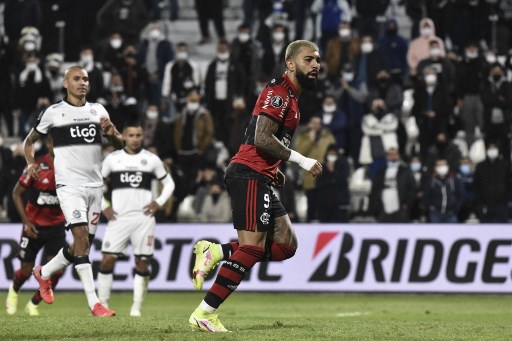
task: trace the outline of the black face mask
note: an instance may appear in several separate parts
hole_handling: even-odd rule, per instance
[[[443,150],[447,147],[448,143],[447,141],[438,141],[436,142],[436,146],[437,146],[439,150]]]
[[[395,28],[390,28],[386,30],[386,34],[389,36],[395,36],[397,33],[397,29]]]
[[[217,203],[218,199],[219,201],[220,193],[212,193],[214,194],[210,194],[212,195],[212,199],[214,203]]]
[[[381,78],[377,79],[378,85],[382,88],[387,88],[389,84],[389,78],[385,77],[387,78]]]
[[[317,83],[316,79],[309,79],[308,76],[298,69],[297,68],[297,72],[296,76],[299,83],[303,89],[307,90],[311,90],[315,88]]]
[[[498,82],[502,77],[502,75],[500,75],[494,74],[496,75],[492,75],[493,80],[496,82]]]
[[[373,113],[376,117],[380,119],[381,118],[383,117],[385,112],[383,108],[375,108],[374,110],[373,108]]]

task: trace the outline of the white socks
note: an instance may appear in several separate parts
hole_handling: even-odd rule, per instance
[[[204,300],[202,300],[199,306],[201,309],[209,313],[212,313],[216,311],[216,309],[207,304]]]
[[[97,279],[98,285],[98,297],[100,301],[104,306],[108,308],[109,298],[110,298],[111,290],[113,279],[113,273],[106,274],[99,272],[98,275]]]
[[[41,274],[42,278],[46,280],[50,278],[52,274],[61,270],[62,270],[67,267],[70,263],[64,256],[63,253],[63,249],[61,249],[56,256],[43,266],[41,270]]]
[[[148,284],[149,280],[149,276],[142,276],[138,274],[135,274],[134,279],[133,301],[132,310],[140,310],[142,303],[147,292]]]
[[[74,266],[79,276],[81,281],[87,298],[88,304],[91,310],[96,303],[100,303],[95,291],[94,280],[93,276],[92,267],[90,263],[83,264],[79,264]]]

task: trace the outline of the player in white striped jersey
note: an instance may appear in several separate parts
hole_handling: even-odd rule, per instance
[[[175,185],[159,157],[152,153],[142,148],[143,130],[139,123],[128,123],[124,128],[122,135],[126,145],[123,150],[113,152],[106,157],[103,163],[102,173],[104,178],[111,184],[111,202],[102,201],[102,211],[109,221],[104,237],[102,248],[103,256],[98,277],[98,295],[102,304],[107,307],[113,280],[113,272],[116,260],[119,255],[125,254],[127,246],[131,244],[135,260],[134,293],[130,316],[136,317],[141,316],[141,305],[148,286],[149,276],[149,262],[154,250],[154,230],[156,224],[154,214],[168,199],[172,195]],[[151,183],[154,178],[162,182],[163,188],[158,198],[154,199],[151,190]]]
[[[82,283],[92,315],[101,317],[114,316],[115,312],[106,308],[100,303],[95,291],[92,269],[88,255],[91,242],[96,231],[99,217],[103,182],[101,174],[101,161],[102,156],[101,133],[105,135],[116,149],[122,148],[123,144],[122,136],[111,122],[108,113],[102,105],[85,101],[89,88],[88,72],[80,66],[72,66],[66,71],[63,85],[66,89],[67,95],[65,99],[49,107],[41,113],[34,127],[24,141],[24,152],[27,163],[27,170],[30,176],[38,180],[40,167],[34,160],[34,143],[43,135],[50,134],[54,143],[54,164],[58,198],[66,220],[66,227],[72,231],[73,241],[69,248],[61,249],[57,255],[45,265],[34,268],[33,273],[40,286],[40,293],[45,303],[53,303],[54,298],[50,280],[51,275],[73,263]]]

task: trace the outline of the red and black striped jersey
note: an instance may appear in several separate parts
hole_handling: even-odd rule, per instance
[[[25,211],[29,220],[37,226],[56,226],[64,224],[65,218],[60,207],[56,192],[56,186],[53,162],[47,154],[35,160],[40,166],[39,180],[36,180],[29,175],[26,168],[19,179],[19,183],[27,189],[28,198],[25,207]]]
[[[260,173],[273,179],[276,173],[281,160],[270,156],[254,145],[254,141],[256,126],[256,122],[259,115],[263,115],[271,119],[281,125],[275,135],[287,148],[290,144],[295,131],[299,124],[300,116],[298,105],[298,98],[296,90],[287,75],[284,74],[279,78],[272,79],[261,92],[257,100],[250,119],[247,126],[242,143],[238,151],[230,161],[233,162],[243,164]]]

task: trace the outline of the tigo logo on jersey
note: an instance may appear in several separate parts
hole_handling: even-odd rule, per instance
[[[135,188],[139,187],[143,179],[143,175],[142,172],[136,172],[135,174],[131,174],[127,172],[120,174],[120,181],[123,183],[129,183],[131,187]]]
[[[71,137],[75,138],[79,137],[83,138],[85,142],[90,143],[94,142],[94,138],[97,133],[95,124],[91,124],[87,127],[80,128],[79,126],[71,127],[70,130]]]

